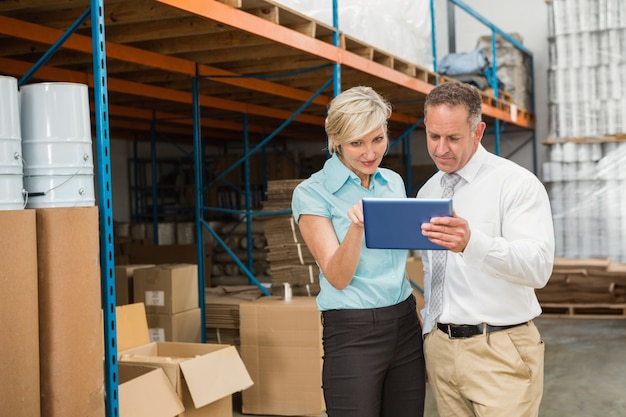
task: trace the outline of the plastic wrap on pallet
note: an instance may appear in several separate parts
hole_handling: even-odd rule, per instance
[[[530,62],[530,58],[516,48],[509,42],[503,39],[501,35],[496,35],[497,73],[497,77],[504,85],[504,91],[510,94],[514,103],[525,109],[531,110],[531,92],[529,88],[531,85]],[[477,43],[477,47],[485,53],[491,63],[492,57],[492,36],[481,36]],[[519,43],[523,44],[523,38],[518,34],[512,32],[511,36],[516,39]]]
[[[619,0],[553,0],[548,3],[549,13],[549,88],[550,136],[561,139],[574,138],[598,138],[626,133],[626,55],[623,48],[626,43],[626,2]]]
[[[429,2],[406,0],[399,1],[371,0],[367,1],[367,7],[363,7],[363,0],[343,0],[338,2],[339,26],[341,31],[345,34],[379,48],[409,62],[432,70],[431,33]],[[316,20],[331,26],[333,25],[332,12],[332,2],[315,0],[274,0],[290,8],[300,12]]]
[[[550,197],[554,222],[556,242],[556,255],[571,258],[607,258],[616,262],[626,262],[626,184],[626,142],[585,143],[565,142],[550,145],[549,158],[543,165],[544,178]]]

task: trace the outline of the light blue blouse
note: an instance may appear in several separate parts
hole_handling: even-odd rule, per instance
[[[351,222],[347,215],[349,208],[365,197],[388,197],[401,198],[406,197],[404,182],[398,174],[388,169],[380,168],[372,175],[369,189],[363,188],[357,175],[347,168],[335,154],[324,163],[323,169],[315,173],[298,185],[293,193],[292,210],[296,223],[302,214],[308,214],[322,216],[330,219],[335,230],[339,242],[342,242]],[[359,309],[384,307],[396,304],[408,298],[412,291],[409,282],[405,276],[406,261],[408,254],[408,250],[367,249],[363,238],[359,263],[354,276],[349,285],[343,290],[336,289],[326,279],[322,270],[320,274],[320,292],[317,297],[317,304],[320,311],[336,309]]]

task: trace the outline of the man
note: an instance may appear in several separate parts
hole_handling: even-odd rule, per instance
[[[453,195],[453,217],[437,217],[422,226],[422,233],[433,242],[449,249],[444,251],[423,251],[425,279],[425,307],[422,311],[426,368],[440,417],[489,416],[537,416],[543,390],[544,344],[532,320],[542,312],[533,289],[544,287],[551,275],[554,259],[554,234],[549,199],[543,185],[531,172],[513,162],[487,152],[481,143],[486,124],[481,120],[481,96],[476,88],[464,83],[446,82],[433,89],[425,100],[425,121],[428,152],[439,170],[418,192],[417,198],[435,198]]]

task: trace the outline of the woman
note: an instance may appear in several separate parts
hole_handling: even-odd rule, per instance
[[[418,417],[423,415],[425,382],[425,373],[421,329],[410,284],[404,275],[408,251],[372,249],[365,248],[361,199],[365,197],[406,197],[404,182],[397,173],[379,166],[388,148],[387,121],[391,114],[391,104],[369,87],[354,87],[338,95],[329,105],[325,126],[331,158],[327,160],[323,168],[297,186],[293,193],[292,210],[304,240],[320,268],[320,292],[317,297],[318,308],[322,313],[324,358],[322,381],[328,417]]]

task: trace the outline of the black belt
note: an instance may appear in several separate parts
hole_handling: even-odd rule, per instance
[[[467,338],[481,334],[494,332],[514,328],[529,323],[528,322],[520,323],[511,325],[499,326],[490,325],[485,323],[474,325],[465,325],[447,324],[437,323],[437,328],[447,334],[451,339],[458,338]]]

